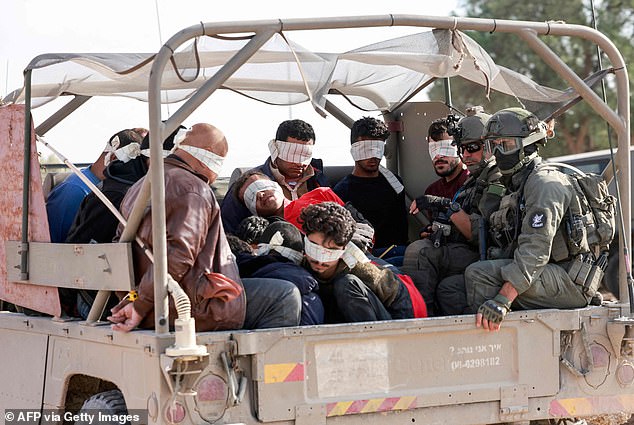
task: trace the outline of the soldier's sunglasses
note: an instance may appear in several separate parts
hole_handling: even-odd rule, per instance
[[[477,152],[481,150],[483,146],[483,142],[471,142],[473,143],[461,144],[459,147],[459,153],[462,154],[466,151],[469,153],[473,153]]]

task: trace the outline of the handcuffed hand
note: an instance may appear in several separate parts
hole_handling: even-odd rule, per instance
[[[499,330],[500,324],[503,320],[510,310],[511,302],[508,298],[498,293],[492,300],[488,300],[481,305],[477,311],[476,324],[478,327],[482,326],[486,329],[495,331]]]
[[[420,210],[445,210],[449,207],[451,203],[451,199],[432,195],[425,195],[415,199],[416,207]]]

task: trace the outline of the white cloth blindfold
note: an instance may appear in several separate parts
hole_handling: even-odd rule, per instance
[[[381,159],[384,154],[385,142],[380,140],[362,140],[352,144],[350,151],[353,158],[356,161],[364,160],[372,158],[376,158]],[[379,171],[386,179],[398,195],[404,190],[404,186],[400,183],[394,174],[386,168],[380,165],[379,167]]]
[[[379,172],[383,175],[394,190],[397,194],[399,194],[404,190],[404,186],[390,170],[380,165],[379,168]]]
[[[262,243],[258,244],[257,255],[264,255],[268,254],[272,250],[277,252],[284,257],[292,261],[299,266],[303,258],[303,253],[287,247],[283,246],[284,238],[278,230],[272,237],[269,243]]]
[[[277,140],[271,140],[268,145],[272,161],[275,161],[278,157],[287,162],[306,165],[309,164],[312,158],[313,148],[314,144],[308,144],[288,142]]]
[[[147,149],[140,150],[140,153],[144,156],[149,158],[150,156],[150,150],[149,148]],[[170,154],[173,152],[169,150],[163,150],[162,153],[162,157],[165,158]]]
[[[108,166],[112,160],[112,156],[113,156],[117,148],[119,147],[120,143],[118,136],[115,136],[113,139],[108,141],[104,149],[104,152],[108,152],[104,158],[104,166]]]
[[[174,146],[171,150],[162,150],[162,157],[165,158],[175,150],[184,139],[186,137],[186,133],[191,129],[185,129],[181,128],[177,133],[174,138],[173,142]],[[150,149],[148,148],[140,151],[141,154],[149,158],[150,156]]]
[[[190,154],[197,159],[206,166],[206,167],[217,175],[220,175],[225,158],[221,156],[202,148],[197,147],[193,146],[180,144],[178,148]]]
[[[188,129],[184,128],[180,128],[174,137],[173,142],[175,147],[179,146],[182,141],[186,138],[186,134],[192,129],[190,128]]]
[[[356,161],[364,160],[372,158],[376,158],[380,159],[383,157],[384,153],[385,142],[380,140],[362,140],[356,142],[351,145],[350,151],[353,158]]]
[[[108,142],[104,150],[107,154],[104,158],[104,165],[107,166],[113,161],[113,156],[119,160],[125,163],[129,162],[131,159],[135,159],[137,156],[143,152],[140,149],[140,144],[135,142],[130,143],[127,145],[119,148],[120,144],[120,140],[118,136],[115,136],[112,140]]]
[[[345,249],[332,249],[326,248],[309,240],[307,236],[304,236],[304,247],[306,255],[314,260],[322,263],[336,261],[334,260],[342,259],[350,269],[354,268],[358,263],[366,263],[370,261],[360,248],[357,247],[354,243],[350,242],[346,245]]]
[[[243,196],[245,205],[253,215],[258,215],[256,204],[257,198],[257,193],[263,191],[269,190],[273,190],[277,192],[283,196],[283,192],[282,189],[278,183],[274,181],[266,179],[257,179],[248,185],[245,191]]]
[[[433,160],[438,156],[454,157],[458,157],[457,147],[452,144],[454,139],[447,139],[434,142],[430,142],[428,145],[430,158]]]
[[[332,262],[340,259],[343,255],[345,251],[344,249],[332,249],[326,248],[309,240],[307,236],[304,236],[304,249],[307,256],[312,259],[321,263]]]

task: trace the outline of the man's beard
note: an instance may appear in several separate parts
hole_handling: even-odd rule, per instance
[[[446,162],[449,166],[449,168],[445,170],[439,171],[435,166],[434,169],[436,173],[439,177],[445,177],[451,175],[456,169],[459,163],[460,162],[457,161],[453,162]]]
[[[359,164],[360,167],[364,172],[369,173],[374,173],[378,171],[380,163],[372,164],[372,165],[361,162],[363,163]]]

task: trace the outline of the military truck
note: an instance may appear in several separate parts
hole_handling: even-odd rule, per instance
[[[257,100],[275,104],[310,102],[319,115],[331,115],[342,122],[342,152],[347,151],[347,127],[354,120],[336,104],[341,97],[364,111],[381,111],[392,132],[387,149],[387,166],[402,176],[408,193],[416,197],[433,178],[422,135],[432,119],[448,114],[448,106],[441,102],[408,102],[414,95],[438,78],[462,77],[483,85],[483,97],[490,89],[506,93],[527,105],[545,105],[554,110],[581,96],[618,134],[618,153],[628,152],[630,137],[628,81],[624,59],[607,37],[589,27],[560,23],[404,15],[384,15],[196,24],[173,35],[156,54],[44,55],[34,58],[25,71],[25,86],[4,99],[2,122],[3,185],[0,191],[5,245],[0,299],[53,317],[0,312],[1,359],[0,400],[7,423],[26,408],[40,413],[39,422],[50,420],[51,411],[64,413],[57,422],[90,423],[93,410],[127,417],[132,423],[221,424],[285,424],[438,423],[489,424],[577,418],[634,411],[634,321],[628,295],[628,266],[620,260],[620,302],[571,310],[539,310],[510,312],[498,333],[488,333],[476,328],[473,315],[262,330],[193,333],[187,310],[179,315],[174,333],[168,328],[167,292],[176,292],[167,275],[162,161],[152,159],[146,185],[118,244],[50,244],[35,150],[35,135],[41,136],[94,95],[121,95],[148,101],[151,158],[161,158],[160,142],[218,89],[232,90]],[[131,249],[139,218],[149,201],[153,212],[155,329],[120,333],[99,322],[108,292],[134,289]],[[520,37],[571,87],[570,91],[544,87],[496,63],[465,31],[485,31]],[[608,106],[541,39],[566,36],[591,40],[608,56],[612,68],[603,71],[619,93],[615,110]],[[421,27],[423,32],[341,53],[312,52],[291,41],[294,32],[360,28],[396,26]],[[86,322],[68,321],[60,316],[57,287],[100,290]],[[618,155],[622,235],[630,235],[630,155]],[[31,121],[31,107],[58,96],[72,96],[69,102],[36,128]],[[169,99],[184,101],[170,117],[162,117],[161,103]],[[629,237],[622,239],[621,249],[631,246]]]

